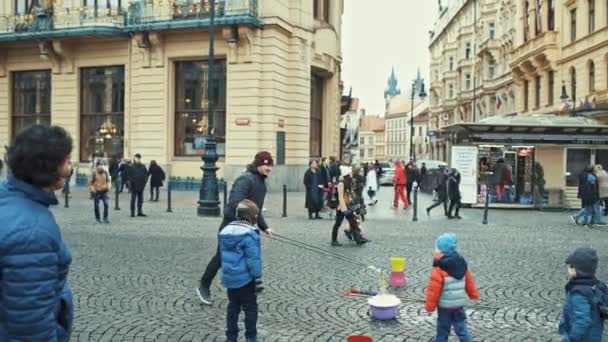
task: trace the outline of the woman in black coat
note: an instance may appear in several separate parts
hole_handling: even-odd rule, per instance
[[[318,164],[316,160],[312,160],[309,164],[309,168],[304,175],[304,183],[306,190],[306,195],[305,206],[308,210],[309,219],[313,219],[313,213],[314,215],[314,219],[321,219],[319,213],[323,207],[322,182],[321,172],[318,168]]]
[[[459,215],[459,210],[461,206],[461,202],[460,185],[461,177],[458,171],[453,167],[450,172],[448,177],[447,188],[447,192],[450,203],[448,211],[448,218],[450,219],[454,218],[461,219]],[[456,215],[452,216],[452,212],[455,207],[455,214]]]
[[[150,163],[149,169],[148,171],[150,175],[150,201],[159,201],[159,188],[162,187],[166,176],[162,168],[153,160]],[[153,196],[155,190],[156,192],[155,197]]]

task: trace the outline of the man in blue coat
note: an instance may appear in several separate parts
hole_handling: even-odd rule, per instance
[[[65,180],[71,172],[70,157],[72,149],[72,139],[63,128],[33,125],[21,131],[7,151],[7,164],[11,174],[0,186],[0,281],[0,341],[57,342],[69,341],[73,318],[72,296],[67,281],[71,257],[70,251],[62,239],[61,232],[48,206],[59,204],[53,192],[62,189]]]

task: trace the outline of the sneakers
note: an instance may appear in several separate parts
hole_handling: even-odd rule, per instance
[[[454,218],[459,220],[463,218],[462,217],[458,215],[457,215],[455,216],[454,217]]]
[[[600,227],[604,227],[608,226],[608,223],[602,222],[598,223],[593,225]]]
[[[96,223],[100,224],[103,222],[99,219],[96,219]]]
[[[201,302],[206,305],[211,305],[212,303],[209,287],[200,285],[196,290],[196,292]]]
[[[344,230],[344,232],[345,236],[349,239],[348,240],[352,241],[353,240],[352,233],[348,230]]]
[[[138,217],[147,217],[147,215],[142,213],[137,214]]]
[[[570,215],[570,220],[573,224],[577,224],[576,219],[576,218],[573,214],[571,217]]]
[[[430,213],[431,209],[429,208],[426,209],[427,216],[430,216]]]
[[[104,219],[103,223],[106,224],[110,224],[109,220],[108,219]]]
[[[332,247],[338,247],[343,246],[342,244],[337,241],[332,241],[331,244]]]

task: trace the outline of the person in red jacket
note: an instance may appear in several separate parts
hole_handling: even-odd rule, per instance
[[[407,178],[405,170],[399,160],[394,163],[395,167],[395,173],[393,179],[393,185],[395,190],[394,195],[394,202],[393,207],[398,209],[399,205],[399,198],[404,204],[404,209],[407,209],[409,206],[409,202],[405,194],[405,190],[407,183]]]
[[[472,341],[466,325],[466,315],[463,307],[467,297],[474,300],[479,300],[479,293],[465,259],[456,251],[457,245],[456,235],[452,233],[447,233],[438,237],[436,241],[436,247],[432,270],[427,293],[425,308],[429,313],[438,310],[435,342],[447,342],[452,325],[460,341]]]

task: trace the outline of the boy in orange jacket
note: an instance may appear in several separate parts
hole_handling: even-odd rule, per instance
[[[479,294],[470,271],[464,258],[458,254],[456,234],[447,233],[437,237],[433,267],[428,288],[425,309],[429,312],[433,312],[437,307],[438,313],[435,342],[447,342],[452,325],[460,341],[472,341],[466,325],[466,315],[463,307],[467,297],[474,300],[479,299]]]

